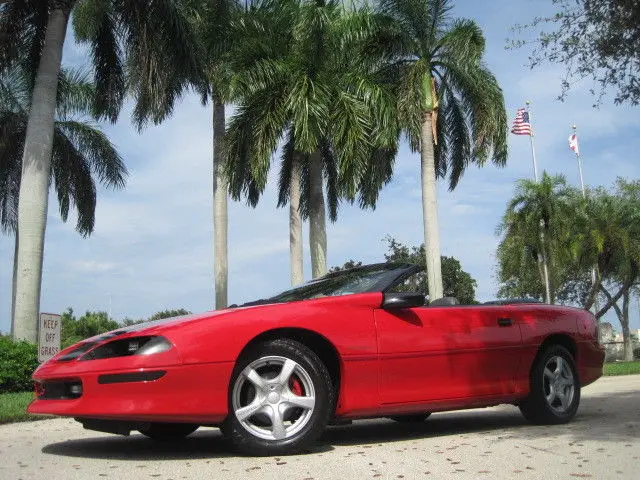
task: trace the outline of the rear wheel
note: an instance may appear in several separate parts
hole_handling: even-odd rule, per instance
[[[276,455],[295,453],[309,446],[323,431],[330,417],[335,395],[331,379],[326,367],[313,351],[298,342],[287,339],[279,339],[257,345],[239,361],[232,376],[229,395],[229,414],[221,429],[239,451],[252,455]]]
[[[157,423],[153,422],[138,431],[151,439],[158,441],[170,441],[182,439],[197,430],[198,426],[193,424],[169,423]]]
[[[553,345],[546,349],[537,359],[531,371],[530,386],[530,392],[528,396],[519,406],[524,417],[529,421],[536,424],[559,424],[568,422],[574,417],[580,403],[580,385],[574,359],[567,349],[558,345]]]
[[[416,414],[402,415],[398,415],[387,417],[393,420],[400,423],[417,423],[425,421],[431,414],[430,412],[425,412],[427,413]]]

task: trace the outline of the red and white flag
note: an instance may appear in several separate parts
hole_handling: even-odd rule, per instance
[[[575,154],[579,156],[580,152],[579,154],[578,138],[576,134],[571,134],[569,137],[569,148],[575,152]]]

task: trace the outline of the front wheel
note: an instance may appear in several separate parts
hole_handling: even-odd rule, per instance
[[[536,361],[531,371],[530,386],[530,392],[527,398],[520,403],[519,407],[524,417],[529,421],[536,424],[559,424],[568,422],[574,417],[580,403],[580,385],[574,360],[569,351],[562,346],[554,345],[543,351]]]
[[[278,339],[258,345],[241,358],[233,372],[229,395],[229,414],[221,430],[237,449],[249,455],[280,455],[298,452],[309,446],[323,431],[332,413],[335,395],[332,382],[326,367],[316,354],[301,343],[287,339]]]
[[[198,427],[198,425],[191,424],[171,423],[155,423],[155,422],[147,425],[139,430],[139,432],[151,439],[158,441],[172,441],[181,439],[193,433]]]

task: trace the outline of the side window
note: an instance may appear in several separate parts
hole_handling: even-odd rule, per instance
[[[427,282],[426,275],[424,271],[413,274],[402,281],[395,285],[390,288],[389,291],[394,293],[409,292],[417,292],[421,293],[426,296],[427,294]]]

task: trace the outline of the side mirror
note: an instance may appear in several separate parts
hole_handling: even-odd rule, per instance
[[[401,293],[384,293],[383,297],[382,306],[383,309],[401,309],[424,306],[425,302],[425,297],[423,294],[414,292],[403,292]]]

